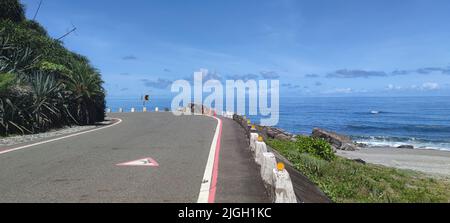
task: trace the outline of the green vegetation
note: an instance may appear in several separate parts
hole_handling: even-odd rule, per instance
[[[272,147],[279,149],[281,151],[285,151],[289,153],[307,153],[318,158],[330,161],[335,159],[335,155],[333,150],[330,144],[325,141],[326,140],[302,136],[298,136],[296,142],[288,141],[274,140],[270,141]]]
[[[386,202],[405,203],[414,202],[450,202],[450,182],[444,179],[430,178],[424,174],[412,171],[404,170],[369,164],[364,164],[338,157],[331,158],[327,155],[324,156],[322,151],[327,151],[328,146],[319,146],[313,143],[314,139],[305,140],[305,137],[300,137],[298,141],[294,143],[289,141],[273,140],[268,140],[268,144],[279,152],[294,164],[295,168],[305,175],[317,185],[335,202],[343,203],[352,202],[358,203],[363,202],[385,203]],[[314,151],[318,147],[321,151]]]
[[[102,86],[103,82],[100,73],[92,66],[87,58],[67,50],[61,42],[50,37],[45,29],[38,22],[26,20],[23,7],[18,0],[1,0],[0,5],[0,135],[14,134],[18,133],[25,134],[46,131],[52,128],[70,125],[85,125],[104,120],[105,98],[105,91]]]
[[[19,1],[15,0],[4,0],[0,1],[0,18],[1,20],[8,19],[15,22],[21,22],[25,20],[25,12],[24,7]]]

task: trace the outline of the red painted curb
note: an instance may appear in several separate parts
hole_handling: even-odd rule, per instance
[[[209,196],[208,201],[208,203],[213,203],[215,202],[215,198],[217,186],[218,175],[219,167],[220,151],[221,145],[222,125],[222,120],[218,118],[217,118],[219,121],[219,133],[216,146],[216,150],[214,162],[212,179],[211,184]]]

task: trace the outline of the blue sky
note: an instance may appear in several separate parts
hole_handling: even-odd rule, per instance
[[[132,98],[150,92],[154,95],[168,95],[170,83],[174,80],[188,77],[201,68],[209,69],[211,76],[224,79],[235,78],[278,78],[282,85],[281,96],[395,96],[450,95],[450,1],[444,0],[345,0],[341,1],[329,0],[201,0],[190,1],[178,0],[137,0],[121,1],[99,0],[94,1],[45,0],[37,19],[49,32],[52,37],[58,38],[74,25],[78,28],[77,33],[64,39],[65,46],[90,58],[91,62],[102,72],[109,98]],[[28,18],[32,17],[40,0],[22,0],[27,8]]]

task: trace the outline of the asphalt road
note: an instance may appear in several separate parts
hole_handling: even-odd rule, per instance
[[[202,180],[217,122],[214,118],[199,116],[188,116],[176,117],[169,113],[129,113],[127,114],[115,114],[111,117],[123,119],[122,123],[112,127],[44,144],[6,153],[0,155],[0,202],[157,202],[172,202],[191,203],[197,201]],[[148,157],[158,161],[159,167],[147,167],[117,166],[117,164]]]

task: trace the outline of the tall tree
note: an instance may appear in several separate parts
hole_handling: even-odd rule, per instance
[[[18,1],[20,0],[1,0],[0,3],[0,19],[5,20],[3,19],[8,19],[15,22],[21,22],[25,20],[26,19],[24,6]]]

